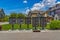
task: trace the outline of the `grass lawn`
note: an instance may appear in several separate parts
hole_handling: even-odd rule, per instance
[[[12,28],[12,25],[10,24],[4,24],[6,25],[2,25],[2,30],[8,30]],[[20,25],[18,24],[14,24],[14,30],[19,29],[20,27]],[[27,24],[23,24],[21,25],[21,29],[27,29]],[[30,23],[29,25],[29,29],[33,29],[32,25]],[[40,29],[40,27],[37,27],[37,29]]]

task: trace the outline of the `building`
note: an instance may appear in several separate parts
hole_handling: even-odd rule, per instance
[[[0,22],[4,20],[3,19],[5,16],[4,10],[2,9],[0,9]]]
[[[38,10],[30,11],[28,14],[29,17],[38,17],[42,16],[47,17],[47,18],[49,21],[52,20],[60,20],[60,3],[55,5],[54,6],[49,8],[48,10],[44,12],[45,11]]]
[[[38,17],[43,16],[43,11],[35,10],[33,11],[29,11],[28,16],[29,17]]]
[[[60,20],[60,4],[56,4],[55,6],[49,8],[49,12],[48,15],[50,16],[55,20]]]
[[[5,16],[4,10],[2,9],[0,9],[0,18],[4,18]]]
[[[49,11],[45,11],[44,13],[44,11],[34,10],[35,11],[31,11],[28,13],[28,17],[46,17],[46,19],[48,22],[52,20],[53,18],[52,17],[48,15]]]

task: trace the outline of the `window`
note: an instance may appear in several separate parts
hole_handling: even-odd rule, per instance
[[[50,15],[54,15],[55,14],[54,11],[52,11],[48,14]]]
[[[60,4],[58,4],[57,3],[56,8],[60,8]]]
[[[60,9],[58,10],[55,11],[56,14],[60,14]]]

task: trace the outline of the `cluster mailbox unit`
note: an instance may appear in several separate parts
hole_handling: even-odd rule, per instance
[[[31,24],[31,17],[26,17],[25,20],[25,24],[27,24],[27,29],[29,29],[29,24]]]
[[[12,24],[12,31],[14,28],[14,24],[16,24],[16,23],[20,25],[20,28],[18,29],[21,29],[21,25],[24,23],[27,24],[27,29],[29,29],[29,24],[33,24],[32,25],[36,31],[37,29],[37,28],[40,24],[40,28],[41,26],[43,30],[44,29],[47,23],[46,17],[31,17],[33,18],[29,17],[25,17],[25,19],[24,19],[20,17],[18,18],[10,17],[9,19],[9,23]]]
[[[16,24],[16,18],[14,17],[10,17],[9,20],[9,24],[13,25],[12,26],[12,30],[14,30],[14,24]]]
[[[20,18],[17,18],[17,24],[20,24],[20,28],[18,29],[21,29],[21,25],[24,23],[24,19],[22,17],[18,17]]]
[[[37,29],[37,28],[39,25],[39,18],[37,17],[32,17],[32,25],[35,29],[36,31]]]
[[[46,17],[40,17],[40,25],[42,28],[43,31],[46,26],[47,22],[47,21]]]

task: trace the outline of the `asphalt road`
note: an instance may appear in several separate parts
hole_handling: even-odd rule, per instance
[[[48,32],[36,32],[38,33],[34,32],[0,32],[0,40],[60,40],[60,31],[50,32],[52,31]]]

